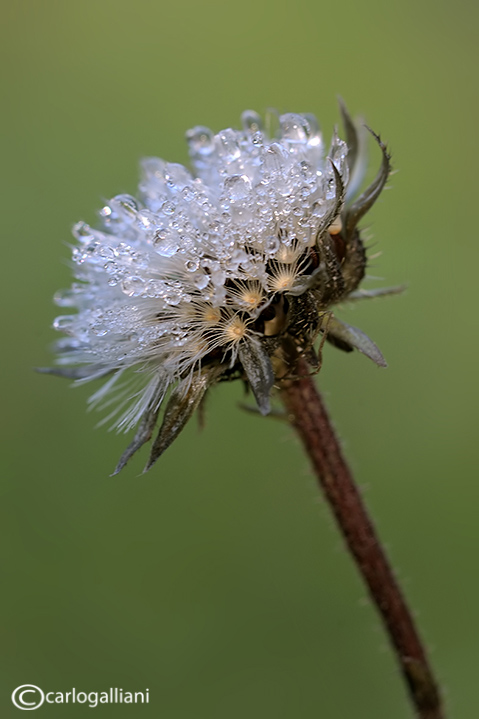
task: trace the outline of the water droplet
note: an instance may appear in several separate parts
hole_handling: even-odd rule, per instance
[[[264,245],[264,251],[269,254],[273,254],[277,252],[279,248],[280,244],[278,237],[274,236],[270,236],[264,240],[263,247]]]
[[[68,316],[59,316],[55,319],[53,323],[53,327],[55,330],[64,332],[68,333],[72,328],[75,320],[75,316],[70,315]]]
[[[131,276],[123,281],[121,285],[122,291],[127,295],[131,297],[134,296],[139,296],[143,292],[144,288],[144,282],[142,278],[135,276]]]
[[[328,205],[324,200],[318,200],[313,207],[312,214],[315,217],[320,219],[324,217],[327,211],[329,206]]]
[[[325,188],[325,198],[328,200],[332,200],[336,195],[336,185],[335,180],[332,176],[327,180]]]
[[[168,289],[163,296],[164,301],[168,304],[174,306],[178,305],[181,301],[183,297],[181,292],[172,288],[168,288]]]
[[[269,204],[265,203],[257,208],[262,221],[267,221],[265,222],[272,220],[274,215],[272,207]]]
[[[185,263],[185,267],[188,272],[195,272],[198,268],[200,263],[196,260],[187,260]]]
[[[95,241],[91,241],[82,248],[81,249],[75,248],[73,251],[72,256],[74,260],[77,264],[83,264],[86,260],[91,260],[97,255],[97,251],[100,246],[100,243]]]
[[[263,134],[260,132],[256,132],[252,135],[251,139],[252,143],[256,146],[261,146],[263,143]]]
[[[100,324],[96,324],[92,325],[91,329],[93,334],[100,337],[105,336],[108,332],[108,328],[105,324],[101,323]]]
[[[156,252],[162,256],[167,257],[173,256],[179,250],[179,243],[177,239],[177,235],[170,232],[166,229],[162,229],[157,231],[154,236],[153,242]]]
[[[194,277],[194,283],[196,287],[200,290],[202,290],[206,288],[209,282],[210,277],[206,273],[200,272]]]
[[[120,258],[125,257],[129,257],[131,253],[131,247],[127,244],[123,242],[120,242],[114,251],[115,256]]]
[[[288,113],[280,116],[280,123],[282,139],[287,141],[289,143],[306,143],[311,133],[311,129],[307,119],[303,116],[291,113]]]
[[[115,255],[114,250],[111,246],[100,245],[98,248],[97,252],[98,256],[106,259],[109,258],[113,258]]]
[[[174,204],[175,203],[169,202],[171,201],[167,201],[165,202],[164,202],[161,208],[161,210],[164,214],[169,215],[175,214],[174,213],[176,208]]]
[[[304,116],[309,124],[310,129],[309,134],[308,145],[311,147],[322,147],[322,136],[318,121],[314,115],[307,113]]]
[[[342,176],[344,185],[348,183],[348,168],[345,160],[348,152],[348,148],[345,142],[339,139],[336,133],[335,133],[332,139],[331,145],[328,156],[334,164]]]
[[[118,264],[111,260],[107,262],[106,262],[103,267],[108,274],[112,274],[114,272],[118,269]]]
[[[186,202],[190,202],[194,200],[196,196],[196,192],[191,186],[187,186],[183,188],[182,193],[181,193],[183,198]]]
[[[139,208],[139,204],[137,200],[132,196],[127,194],[121,194],[114,197],[111,201],[112,205],[114,203],[119,209],[123,211],[123,215],[131,219],[135,218],[137,214]]]
[[[239,158],[241,153],[238,142],[238,133],[231,129],[226,129],[217,135],[216,139],[219,155],[227,162],[233,162]]]
[[[241,117],[242,123],[244,130],[254,133],[262,130],[262,120],[259,114],[251,110],[247,110],[242,113]]]
[[[145,292],[148,297],[153,298],[159,296],[160,291],[161,287],[161,283],[158,282],[154,280],[149,280],[146,285]]]
[[[248,176],[244,175],[233,175],[226,178],[224,184],[224,188],[225,194],[230,201],[235,202],[239,202],[246,199],[249,195],[251,191],[251,182]]]
[[[84,243],[89,241],[93,239],[93,233],[91,228],[86,222],[80,221],[73,226],[72,232],[73,236],[80,242]]]
[[[208,155],[212,153],[214,149],[214,135],[210,129],[202,126],[197,126],[186,133],[186,138],[190,148],[191,153],[195,155]]]

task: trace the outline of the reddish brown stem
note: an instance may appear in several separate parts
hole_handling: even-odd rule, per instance
[[[283,381],[281,393],[292,424],[299,434],[315,470],[322,490],[333,511],[347,545],[368,588],[371,597],[380,613],[407,685],[417,716],[421,719],[444,719],[440,695],[423,646],[411,614],[392,571],[361,497],[345,460],[319,393],[308,372],[308,368],[304,360],[300,360],[296,368],[299,379]]]

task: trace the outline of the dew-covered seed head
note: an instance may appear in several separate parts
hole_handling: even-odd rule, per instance
[[[328,151],[315,117],[307,114],[270,114],[265,123],[255,111],[244,111],[239,130],[228,128],[217,133],[199,125],[186,133],[192,169],[151,157],[143,160],[137,197],[121,194],[108,201],[99,212],[99,229],[80,222],[72,230],[77,243],[73,251],[75,284],[55,295],[57,305],[75,311],[56,318],[54,328],[70,336],[57,344],[61,369],[53,371],[83,381],[100,376],[109,377],[91,402],[106,411],[110,423],[126,432],[141,420],[140,428],[121,465],[151,434],[161,404],[171,387],[183,388],[173,392],[163,422],[182,428],[183,424],[172,420],[191,392],[188,413],[210,385],[226,377],[240,376],[251,386],[262,412],[267,412],[274,375],[270,358],[292,339],[301,350],[309,348],[321,329],[321,318],[329,307],[355,291],[364,274],[365,256],[356,224],[381,191],[389,171],[389,157],[382,142],[383,164],[374,184],[347,207],[344,203],[350,174],[355,172],[353,157],[348,155],[348,146],[335,132]],[[348,139],[357,157],[358,151],[352,120],[348,125]],[[340,341],[355,344],[352,332]],[[366,353],[363,335],[360,349]]]

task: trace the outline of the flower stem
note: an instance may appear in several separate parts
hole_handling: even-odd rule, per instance
[[[299,360],[296,369],[298,379],[284,380],[281,384],[281,394],[291,422],[297,431],[310,459],[325,497],[330,505],[346,543],[368,588],[371,597],[381,616],[407,685],[417,716],[421,719],[444,719],[440,694],[414,621],[387,559],[353,478],[344,458],[338,441],[319,393],[312,378],[308,374],[308,367],[304,360]]]

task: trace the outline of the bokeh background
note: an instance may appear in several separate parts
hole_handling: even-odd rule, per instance
[[[0,704],[2,717],[18,716],[9,699],[14,687],[31,682],[46,690],[150,690],[149,706],[103,706],[94,710],[101,716],[179,719],[270,719],[407,719],[412,713],[381,627],[319,494],[298,443],[285,423],[248,416],[236,407],[243,394],[236,384],[217,387],[209,403],[206,430],[191,424],[150,474],[140,477],[145,451],[115,479],[109,476],[128,439],[94,427],[97,417],[85,413],[89,387],[71,390],[66,381],[33,373],[32,367],[51,364],[53,292],[70,284],[69,257],[70,228],[79,218],[93,223],[103,199],[136,188],[138,159],[148,154],[186,163],[185,130],[199,123],[218,130],[238,123],[243,109],[314,112],[327,135],[338,120],[337,93],[390,144],[397,173],[367,221],[382,253],[371,272],[385,279],[368,285],[409,283],[406,294],[346,308],[341,316],[376,339],[390,365],[381,371],[362,356],[326,348],[319,382],[368,503],[419,620],[446,695],[450,718],[475,719],[478,715],[479,622],[477,436],[477,283],[479,258],[477,232],[477,6],[466,2],[405,0],[401,3],[307,0],[286,4],[264,0],[184,2],[11,0],[2,3],[1,222],[2,421],[1,498],[2,611]],[[39,717],[90,716],[87,706],[42,706]],[[371,147],[373,165],[379,164],[379,152]]]

